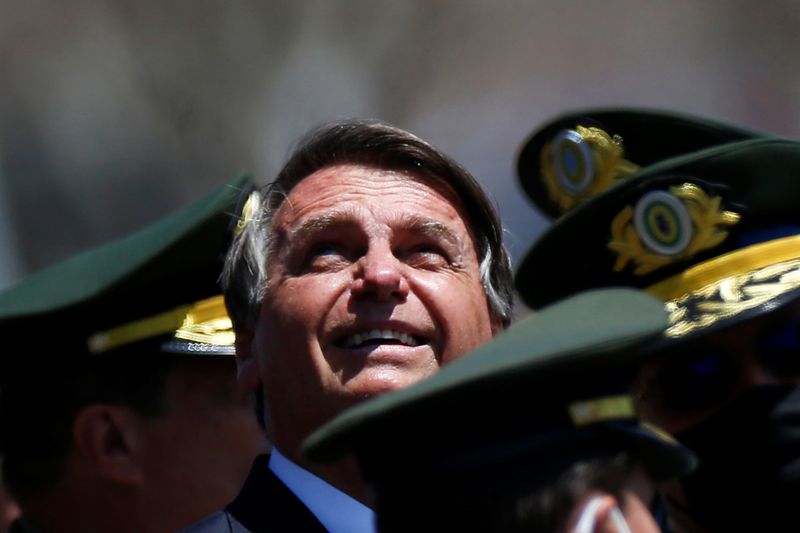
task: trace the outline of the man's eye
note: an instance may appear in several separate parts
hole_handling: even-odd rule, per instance
[[[312,246],[305,255],[304,268],[312,271],[316,271],[336,269],[347,262],[347,254],[346,250],[343,246],[332,243],[323,243]]]
[[[449,257],[445,250],[439,246],[426,244],[413,247],[407,255],[408,262],[414,266],[425,266],[430,265],[435,266],[449,264],[450,262]]]
[[[312,257],[320,257],[338,255],[342,254],[341,248],[335,244],[329,243],[322,243],[324,244],[319,244],[312,247],[309,256]]]

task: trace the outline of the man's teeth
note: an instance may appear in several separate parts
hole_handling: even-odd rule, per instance
[[[385,340],[389,340],[398,342],[406,346],[417,346],[417,342],[412,335],[401,332],[390,330],[382,330],[374,329],[367,332],[354,334],[346,338],[343,344],[344,348],[350,348],[358,346],[368,342],[373,342]]]

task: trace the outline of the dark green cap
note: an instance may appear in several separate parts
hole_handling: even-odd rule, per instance
[[[431,377],[415,385],[376,398],[351,408],[308,437],[302,450],[312,461],[327,462],[355,452],[367,481],[379,499],[390,493],[397,496],[398,488],[416,486],[406,497],[413,499],[420,491],[441,490],[440,497],[456,498],[461,490],[472,490],[530,481],[544,467],[566,453],[573,461],[578,455],[603,450],[630,451],[657,480],[683,475],[695,465],[692,454],[663,433],[640,422],[634,415],[625,370],[636,356],[638,346],[659,334],[666,325],[666,313],[659,301],[641,292],[623,288],[587,292],[556,304],[513,325],[483,347],[450,364]]]
[[[614,286],[642,287],[665,301],[672,315],[668,336],[682,337],[731,325],[772,310],[798,298],[800,285],[800,142],[780,139],[759,139],[724,145],[663,161],[644,169],[572,210],[551,226],[528,253],[517,272],[515,283],[524,301],[535,309],[568,295],[591,288]]]
[[[595,108],[571,111],[555,118],[534,132],[522,147],[518,159],[518,175],[522,188],[537,207],[550,217],[556,218],[576,205],[607,188],[639,169],[665,159],[731,142],[776,136],[698,116],[648,109],[626,108]]]
[[[219,278],[225,254],[244,202],[253,185],[249,177],[240,176],[198,201],[131,235],[74,256],[28,277],[0,294],[0,331],[6,343],[1,365],[5,376],[13,378],[13,370],[55,362],[67,364],[77,358],[99,356],[118,348],[147,340],[162,339],[161,350],[179,353],[233,354],[233,334],[220,294]]]

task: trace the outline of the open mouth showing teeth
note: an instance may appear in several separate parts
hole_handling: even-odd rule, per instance
[[[339,344],[344,348],[356,348],[368,345],[389,344],[395,344],[413,347],[419,345],[420,341],[413,336],[405,333],[391,330],[382,330],[374,329],[367,332],[353,334],[342,340]]]

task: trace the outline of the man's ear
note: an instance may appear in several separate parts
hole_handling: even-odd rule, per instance
[[[76,453],[86,462],[93,466],[98,476],[128,485],[141,485],[145,480],[139,460],[143,437],[137,415],[130,408],[112,404],[91,404],[78,412],[73,424],[73,435]]]
[[[253,345],[254,337],[254,331],[252,327],[247,327],[237,331],[235,344],[236,350],[237,372],[237,378],[241,386],[247,390],[255,390],[259,388],[261,384],[261,380]]]

